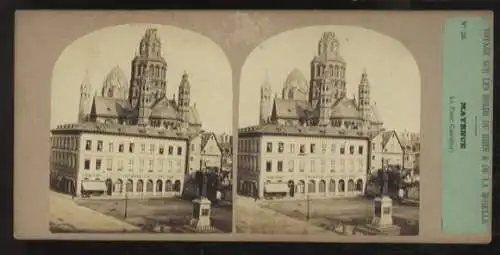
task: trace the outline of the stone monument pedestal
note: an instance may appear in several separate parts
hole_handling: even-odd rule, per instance
[[[355,232],[361,232],[366,235],[400,235],[400,226],[393,225],[392,210],[392,199],[387,196],[382,196],[382,198],[378,197],[374,199],[374,215],[372,219],[371,223],[365,225],[357,228]]]
[[[216,230],[211,224],[211,201],[205,197],[200,197],[200,198],[193,200],[193,215],[190,221],[190,226],[194,231],[199,232],[215,232]]]

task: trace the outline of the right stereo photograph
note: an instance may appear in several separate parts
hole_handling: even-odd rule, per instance
[[[262,42],[247,58],[242,68],[240,84],[238,141],[236,174],[235,221],[236,233],[269,234],[321,234],[334,236],[369,235],[419,235],[420,158],[421,78],[416,61],[408,49],[396,39],[362,27],[333,25],[300,28],[278,34]]]

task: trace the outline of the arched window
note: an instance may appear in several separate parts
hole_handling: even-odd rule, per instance
[[[170,180],[166,180],[168,181],[165,181],[165,192],[172,192],[173,188],[172,190],[172,182]]]
[[[130,179],[128,179],[126,185],[126,192],[133,192],[133,181]]]
[[[136,192],[143,192],[143,180],[138,180],[137,183],[136,188]]]
[[[351,179],[348,181],[348,192],[350,192],[354,191],[355,187],[354,181]]]
[[[114,190],[112,191],[116,192],[121,193],[123,192],[123,181],[120,179],[118,179],[114,186]]]
[[[315,184],[316,185],[314,180],[310,180],[308,183],[308,193],[314,193],[316,192],[315,188],[316,188]]]
[[[146,186],[146,192],[153,192],[153,182],[152,180],[148,180]]]
[[[319,192],[321,193],[325,193],[326,191],[326,182],[323,180],[322,179],[319,183]]]
[[[305,193],[305,182],[302,180],[300,180],[297,185],[297,192],[299,193],[303,193],[301,194]]]
[[[356,191],[362,191],[363,189],[363,180],[359,179],[358,179],[356,183]]]
[[[156,185],[156,192],[162,192],[163,188],[163,182],[161,180],[157,180]]]
[[[181,182],[178,180],[177,179],[174,183],[174,188],[173,186],[174,192],[180,192],[181,187],[179,186],[181,186]]]
[[[329,75],[332,76],[334,75],[334,69],[333,65],[329,65]],[[336,70],[336,67],[335,68]]]
[[[345,192],[345,182],[344,180],[340,180],[338,183],[338,191],[341,192]]]
[[[329,188],[328,191],[332,193],[334,193],[336,191],[335,188],[335,180],[330,180],[329,184]]]

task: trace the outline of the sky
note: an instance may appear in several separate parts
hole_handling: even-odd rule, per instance
[[[260,87],[264,80],[267,72],[273,91],[273,95],[278,92],[278,97],[281,97],[281,90],[288,74],[295,68],[300,69],[309,82],[310,76],[310,62],[317,53],[318,42],[324,32],[330,31],[335,33],[340,45],[340,53],[346,62],[346,83],[347,95],[352,98],[353,93],[357,97],[357,88],[364,68],[366,70],[371,88],[371,101],[376,103],[380,115],[384,122],[385,128],[403,131],[420,132],[421,86],[420,73],[416,61],[404,45],[398,41],[375,31],[353,26],[314,26],[287,31],[269,38],[256,47],[247,58],[243,66],[240,84],[239,109],[239,126],[243,127],[258,124],[259,116]]]
[[[57,61],[53,70],[52,82],[51,129],[62,123],[77,122],[78,108],[81,84],[87,71],[94,91],[100,94],[105,77],[115,66],[119,66],[124,72],[130,82],[131,61],[138,50],[140,41],[147,28],[157,28],[162,44],[163,55],[168,64],[167,73],[167,94],[168,98],[178,94],[178,86],[185,70],[188,74],[191,86],[191,105],[195,103],[205,130],[221,133],[232,133],[233,96],[232,89],[232,73],[229,61],[221,48],[207,37],[191,31],[171,26],[148,24],[132,24],[110,27],[98,30],[79,38],[65,48]]]

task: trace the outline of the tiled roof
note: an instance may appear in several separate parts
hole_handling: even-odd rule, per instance
[[[119,135],[142,136],[165,138],[188,139],[189,130],[171,129],[160,128],[144,127],[136,125],[107,124],[95,122],[85,122],[83,123],[73,123],[60,125],[56,128],[50,131],[53,135],[54,133],[75,132],[81,132],[98,133]]]
[[[222,148],[221,144],[220,144],[218,139],[214,132],[208,132],[206,133],[202,133],[201,136],[201,145],[202,151],[206,145],[212,136],[213,136],[216,143],[218,147],[221,152],[223,151]]]
[[[201,120],[199,116],[199,114],[196,107],[195,106],[191,106],[189,112],[188,118],[188,122],[193,125],[202,125]]]
[[[304,127],[298,126],[279,125],[271,124],[267,124],[263,125],[241,128],[239,130],[239,135],[241,136],[247,134],[259,134],[280,135],[284,136],[288,135],[311,136],[329,136],[369,138],[369,130],[351,130],[334,127],[305,126]]]
[[[354,99],[349,99],[346,97],[342,97],[342,98],[336,101],[332,107],[331,118],[347,118],[360,119],[361,117]]]
[[[130,106],[127,100],[103,97],[99,96],[95,96],[93,102],[92,109],[92,113],[98,116],[118,118],[120,117],[127,116],[129,113]]]
[[[158,101],[152,108],[152,110],[151,117],[156,118],[169,119],[173,120],[177,119],[177,108],[176,104],[174,100],[170,100],[165,97],[164,97]]]
[[[393,130],[389,131],[384,131],[382,134],[382,146],[385,147],[389,141],[393,134],[395,134],[395,131]]]
[[[291,119],[297,119],[306,118],[311,108],[308,101],[298,100],[276,99],[274,101],[273,111],[274,117],[278,118]]]

